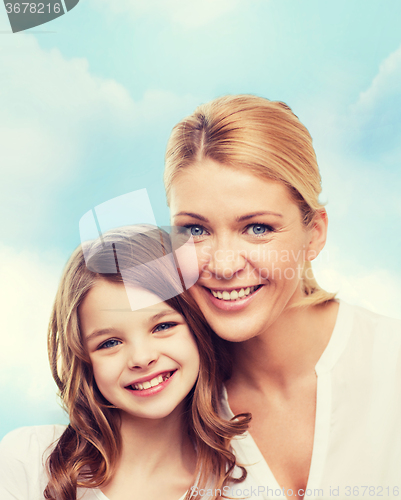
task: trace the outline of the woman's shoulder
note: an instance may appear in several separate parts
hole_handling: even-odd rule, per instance
[[[387,366],[386,373],[397,365],[401,356],[401,320],[385,316],[359,306],[351,305],[341,301],[339,315],[343,314],[339,319],[338,325],[343,333],[337,332],[339,337],[345,335],[342,352],[344,354],[339,358],[345,361],[350,361],[355,362],[356,359],[365,364],[371,362],[376,366],[381,366],[383,372],[383,366]]]
[[[354,329],[368,331],[377,334],[388,336],[394,335],[401,339],[401,320],[396,318],[389,317],[360,306],[352,305],[341,301],[341,306],[352,320]]]

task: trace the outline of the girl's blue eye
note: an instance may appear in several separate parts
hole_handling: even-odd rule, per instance
[[[269,226],[262,224],[253,224],[247,227],[247,233],[253,236],[254,235],[258,236],[262,235],[266,235],[268,233],[274,231],[272,230],[274,229]]]
[[[177,324],[173,323],[161,323],[163,324],[159,324],[154,330],[154,332],[158,332],[165,331],[171,328]]]
[[[121,341],[115,339],[112,339],[108,340],[100,345],[98,349],[106,349],[114,347],[117,345],[121,344]]]

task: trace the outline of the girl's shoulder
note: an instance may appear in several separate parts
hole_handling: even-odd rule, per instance
[[[22,459],[28,455],[40,453],[44,453],[51,445],[55,445],[57,441],[66,429],[66,425],[44,425],[40,426],[34,426],[18,428],[10,432],[4,437],[0,443],[0,457],[7,455],[10,457],[14,456],[18,456]]]
[[[2,500],[15,499],[42,498],[44,488],[47,483],[47,479],[44,465],[49,455],[60,437],[66,428],[64,425],[46,425],[44,426],[23,427],[12,431],[5,436],[0,443],[0,497]]]

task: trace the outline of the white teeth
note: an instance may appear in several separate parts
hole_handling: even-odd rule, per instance
[[[227,301],[234,301],[242,298],[254,292],[257,287],[258,289],[258,285],[250,287],[242,288],[238,290],[232,290],[231,292],[225,291],[215,291],[211,290],[212,293],[214,297]]]
[[[133,388],[136,390],[141,390],[148,389],[152,387],[155,387],[160,384],[164,381],[169,379],[171,375],[171,371],[169,373],[155,377],[149,381],[145,381],[144,383],[139,383],[133,384]]]

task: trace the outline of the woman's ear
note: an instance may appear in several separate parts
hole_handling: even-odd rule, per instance
[[[327,237],[328,218],[326,210],[323,208],[317,211],[314,217],[311,228],[309,231],[310,238],[309,243],[306,254],[306,260],[311,261],[315,259],[319,254],[324,247]]]

